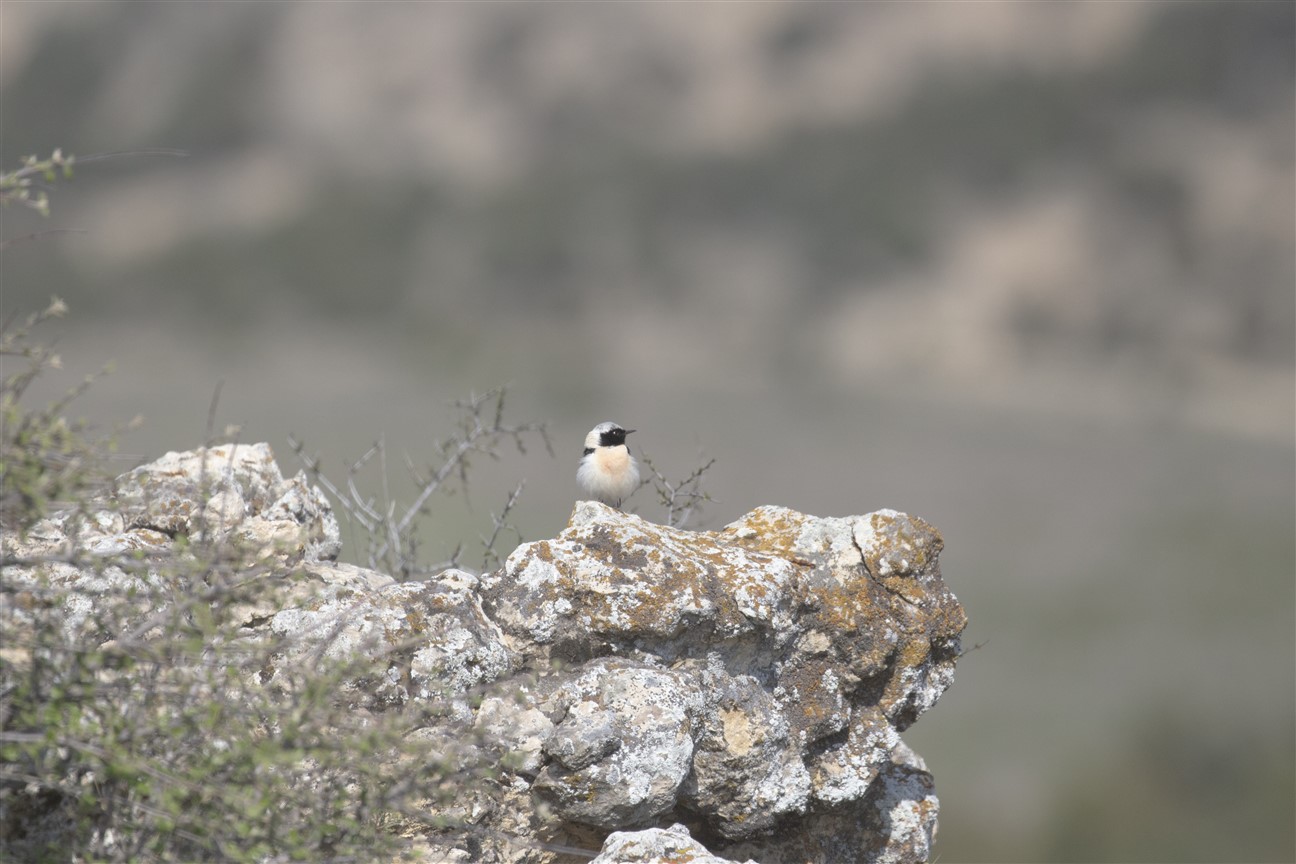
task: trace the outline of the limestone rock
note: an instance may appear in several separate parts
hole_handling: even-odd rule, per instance
[[[128,598],[152,596],[166,592],[168,586],[159,574],[143,568],[124,569],[114,565],[91,569],[62,562],[53,562],[27,567],[7,567],[4,572],[5,591],[0,593],[0,641],[15,644],[31,644],[31,629],[44,619],[41,607],[46,603],[58,603],[58,625],[65,640],[98,646],[115,638],[120,634],[104,629],[102,612],[112,609],[115,619],[127,629],[143,624],[156,607],[134,602]]]
[[[220,538],[240,541],[271,550],[287,558],[325,561],[336,557],[341,548],[339,528],[330,505],[319,489],[310,486],[303,473],[285,481],[267,443],[247,445],[233,444],[180,453],[172,452],[127,474],[116,495],[128,528],[147,528],[172,536],[203,530]]]
[[[522,681],[513,680],[504,695],[492,695],[484,698],[476,713],[474,731],[479,741],[501,752],[500,764],[508,771],[527,781],[534,781],[544,762],[543,746],[553,737],[555,725],[543,711],[534,706],[538,701],[533,688]]]
[[[526,544],[511,553],[503,569],[482,579],[492,615],[526,657],[577,662],[610,653],[645,653],[668,662],[721,645],[730,651],[777,646],[792,632],[793,586],[797,568],[790,561],[732,543],[714,534],[688,532],[660,526],[591,501],[578,502],[567,529],[555,539]]]
[[[339,527],[328,500],[318,488],[310,486],[303,472],[284,480],[268,443],[247,445],[233,444],[178,453],[174,451],[117,479],[115,493],[96,503],[98,509],[87,519],[76,513],[63,513],[39,522],[24,539],[6,538],[7,554],[29,556],[66,555],[73,551],[82,555],[104,557],[136,552],[147,555],[168,553],[173,537],[203,534],[210,540],[255,549],[283,561],[312,562],[335,560],[341,548]]]
[[[475,594],[476,577],[463,571],[449,569],[427,583],[391,583],[369,591],[348,592],[305,607],[288,608],[274,614],[269,622],[269,631],[287,638],[292,647],[283,661],[290,666],[295,658],[321,651],[325,658],[347,660],[366,657],[370,661],[359,668],[353,686],[364,691],[365,701],[373,707],[385,708],[400,705],[411,699],[426,700],[460,697],[472,687],[493,681],[513,670],[514,662],[497,627],[485,617]],[[279,667],[265,671],[263,684],[283,683]]]
[[[104,630],[99,623],[111,607],[113,619],[128,629],[193,594],[190,586],[177,583],[183,568],[157,566],[174,554],[175,537],[202,532],[211,541],[254,554],[276,568],[291,562],[326,569],[341,548],[339,528],[327,499],[300,474],[285,481],[268,444],[230,445],[168,454],[117,479],[114,493],[91,503],[91,512],[65,511],[40,521],[23,536],[4,534],[4,556],[35,562],[28,566],[8,566],[3,574],[11,591],[0,593],[0,624],[20,628],[29,617],[23,610],[39,596],[56,596],[63,605],[62,629],[99,645],[121,634]],[[212,611],[242,621],[270,614],[279,609],[236,602]],[[301,580],[285,579],[290,587]]]
[[[780,831],[769,837],[738,843],[723,850],[727,856],[752,856],[763,862],[869,862],[873,864],[907,864],[927,861],[930,857],[939,803],[934,793],[934,784],[921,759],[901,742],[889,755],[856,806],[812,810],[797,826],[796,831]]]
[[[551,761],[538,775],[533,788],[560,818],[605,829],[639,825],[672,809],[693,761],[692,723],[701,706],[701,696],[693,677],[630,661],[607,658],[593,661],[577,671],[560,686],[551,701],[560,718],[543,748]]]
[[[645,724],[629,720],[638,708],[607,696],[609,689],[584,679],[542,752],[548,758],[534,789],[561,821],[598,828],[637,827],[653,816],[697,825],[719,854],[749,855],[762,861],[920,861],[929,854],[938,808],[929,773],[898,737],[951,684],[966,615],[939,575],[938,556],[944,544],[938,532],[923,520],[888,510],[848,518],[819,518],[776,507],[761,507],[719,532],[687,532],[660,526],[591,502],[580,502],[560,536],[518,547],[501,570],[482,578],[483,609],[501,626],[511,647],[536,668],[578,664],[558,677],[649,670],[673,673],[671,692],[698,692],[676,721],[692,740],[691,767],[673,800],[629,796],[624,773],[640,762]],[[657,788],[670,789],[675,775],[663,759]]]
[[[494,782],[463,789],[449,809],[429,803],[428,819],[461,827],[423,838],[427,853],[450,860],[548,864],[579,848],[603,862],[714,861],[749,858],[768,864],[926,861],[939,810],[932,777],[899,736],[951,686],[966,617],[939,572],[940,533],[921,519],[891,510],[826,519],[778,507],[760,507],[718,532],[691,532],[661,526],[592,502],[579,502],[559,536],[519,546],[499,570],[480,576],[452,569],[423,582],[398,583],[388,575],[333,561],[339,549],[337,524],[326,500],[300,474],[285,481],[264,443],[170,454],[119,479],[116,495],[92,513],[47,518],[20,540],[5,537],[5,553],[30,562],[5,568],[0,623],[8,634],[33,626],[40,603],[60,602],[65,635],[102,644],[119,635],[99,629],[97,611],[108,603],[141,605],[127,625],[193,591],[182,563],[185,535],[237,550],[255,566],[239,574],[265,588],[213,604],[214,615],[249,640],[271,637],[278,653],[256,673],[257,683],[290,690],[308,680],[319,656],[350,664],[339,698],[366,711],[401,711],[423,702],[416,738],[457,766],[490,766]]]
[[[828,634],[825,653],[841,664],[839,688],[846,690],[881,689],[876,703],[900,732],[930,707],[951,683],[967,615],[941,578],[937,560],[944,541],[935,529],[923,520],[890,509],[848,518],[819,518],[776,507],[761,507],[734,523],[721,532],[744,546],[806,562],[798,598],[804,610],[798,629],[805,634]]]
[[[769,832],[781,818],[805,812],[811,791],[811,778],[800,749],[790,737],[788,720],[775,698],[750,675],[731,675],[720,669],[709,669],[699,676],[706,708],[699,726],[692,773],[683,800],[689,809],[705,816],[721,835],[730,839],[749,837]]]
[[[675,864],[686,861],[692,864],[734,864],[728,859],[720,858],[708,852],[704,846],[692,839],[684,825],[676,824],[668,828],[656,828],[633,832],[614,832],[608,836],[600,853],[590,864]],[[756,864],[753,860],[744,864]]]

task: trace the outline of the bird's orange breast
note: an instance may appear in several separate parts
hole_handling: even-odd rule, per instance
[[[611,477],[618,477],[627,470],[630,463],[630,456],[628,450],[624,445],[615,447],[599,448],[594,454],[597,467]]]

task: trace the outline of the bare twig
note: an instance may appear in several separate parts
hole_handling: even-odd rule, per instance
[[[640,486],[653,486],[665,511],[665,524],[674,527],[685,527],[696,514],[700,513],[703,504],[712,500],[709,494],[703,490],[702,485],[706,472],[715,464],[715,458],[711,458],[679,482],[671,482],[659,471],[648,455],[642,454],[641,461],[648,470],[648,475],[641,480]]]
[[[77,157],[76,164],[83,164],[112,159],[141,156],[164,156],[182,158],[190,155],[187,151],[171,148],[154,148],[150,147],[130,150],[101,152],[82,157]]]
[[[25,235],[21,235],[0,241],[0,250],[23,243],[35,241],[51,235],[68,234],[85,234],[90,233],[84,229],[62,228],[53,228],[30,233]]]
[[[57,149],[45,160],[33,155],[25,157],[20,168],[8,171],[0,171],[0,206],[5,206],[12,202],[25,206],[47,217],[51,214],[48,190],[61,177],[65,179],[71,178],[73,166],[115,158],[135,156],[187,156],[184,151],[166,148],[146,148],[137,150],[106,152],[78,158]],[[50,234],[68,233],[76,229],[52,229],[0,241],[0,249],[5,249],[14,244],[34,240]]]
[[[489,538],[482,537],[484,550],[481,570],[485,571],[492,566],[492,562],[498,564],[503,560],[495,548],[496,543],[502,530],[507,527],[517,536],[519,543],[523,537],[514,525],[508,524],[507,517],[520,497],[525,485],[525,479],[517,485],[508,499],[501,513],[497,516],[492,512],[493,530]]]
[[[404,462],[417,490],[412,502],[400,508],[391,493],[385,441],[381,439],[348,468],[345,492],[323,475],[319,456],[306,456],[302,443],[290,435],[289,444],[313,479],[334,498],[340,511],[368,535],[368,566],[406,578],[458,565],[463,548],[456,548],[448,563],[442,562],[435,570],[417,563],[418,540],[417,535],[418,520],[427,514],[430,500],[436,493],[457,491],[467,495],[469,473],[475,456],[499,459],[501,446],[508,441],[525,455],[528,437],[538,434],[551,456],[553,451],[544,423],[508,424],[504,418],[505,388],[500,388],[454,403],[460,414],[456,432],[447,439],[433,442],[440,463],[421,471],[406,454]],[[381,507],[361,493],[357,478],[361,468],[376,456],[382,499]],[[521,493],[518,488],[499,517],[491,516],[495,523],[490,539],[482,538],[486,546],[486,562],[499,557],[492,549],[508,524],[504,521]]]

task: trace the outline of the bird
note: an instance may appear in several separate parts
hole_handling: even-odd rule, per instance
[[[637,430],[627,430],[616,422],[606,421],[594,427],[586,436],[584,450],[577,473],[577,479],[580,486],[594,498],[620,510],[621,502],[637,488],[639,481],[639,469],[626,444],[626,436]]]

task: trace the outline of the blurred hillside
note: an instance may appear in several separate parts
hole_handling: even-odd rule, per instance
[[[187,157],[126,155],[87,164],[53,192],[53,218],[5,209],[0,240],[58,227],[80,230],[7,246],[0,262],[0,315],[32,311],[58,293],[73,307],[59,345],[71,380],[113,358],[118,371],[77,404],[101,425],[146,415],[125,450],[146,458],[200,442],[216,382],[224,381],[217,419],[275,447],[285,470],[296,470],[285,437],[294,431],[336,468],[379,435],[420,462],[451,423],[447,400],[511,381],[515,416],[550,422],[558,459],[532,454],[486,468],[467,514],[437,511],[429,556],[477,533],[519,475],[529,483],[516,517],[525,538],[556,534],[571,507],[578,442],[595,422],[613,418],[639,429],[637,445],[676,476],[713,454],[711,528],[767,502],[831,516],[893,506],[928,518],[946,534],[945,577],[970,610],[972,653],[942,704],[906,735],[932,766],[943,803],[940,860],[1292,860],[1296,722],[1296,490],[1296,6],[1288,2],[668,3],[148,3],[5,0],[0,6],[0,164],[60,147],[77,155],[178,147]]]
[[[79,154],[157,146],[186,149],[189,159],[127,158],[86,168],[61,196],[56,224],[89,230],[59,248],[13,251],[6,262],[9,303],[38,305],[54,281],[76,309],[112,318],[211,321],[227,332],[320,319],[399,328],[407,339],[438,341],[489,328],[526,344],[538,321],[578,322],[594,337],[607,381],[649,376],[665,386],[684,370],[701,389],[738,379],[763,380],[788,360],[840,382],[915,380],[975,398],[1049,400],[1040,370],[1121,377],[1133,392],[1100,396],[1187,414],[1195,421],[1274,439],[1289,433],[1294,348],[1292,11],[1289,4],[932,4],[560,5],[356,4],[92,4],[12,2],[4,8],[5,161],[60,145]],[[26,214],[7,213],[9,232],[28,230]],[[761,350],[776,341],[794,358]]]

